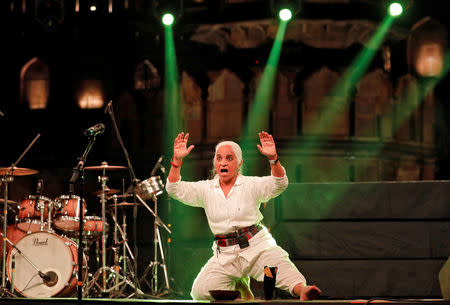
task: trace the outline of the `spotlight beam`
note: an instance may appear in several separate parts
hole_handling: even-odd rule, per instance
[[[331,101],[330,103],[323,113],[321,123],[317,125],[315,132],[316,135],[326,135],[329,131],[333,129],[339,114],[342,113],[342,107],[349,103],[350,94],[355,88],[357,84],[364,74],[382,42],[394,19],[393,17],[387,16],[370,40],[367,45],[357,57],[343,75],[341,79],[329,95],[331,96]]]
[[[244,152],[248,150],[250,154],[255,147],[255,138],[260,131],[267,130],[268,126],[270,111],[270,106],[272,98],[274,85],[276,78],[278,64],[283,42],[283,40],[287,25],[287,21],[281,21],[266,65],[260,80],[252,102],[250,106],[250,111],[241,136],[241,146]],[[251,158],[248,158],[247,165],[244,169],[251,169]]]
[[[329,102],[321,114],[319,121],[310,122],[309,124],[314,124],[313,134],[307,137],[291,143],[291,148],[294,144],[296,147],[305,147],[307,138],[318,151],[326,144],[329,132],[337,128],[336,125],[341,114],[348,108],[344,107],[349,104],[350,94],[354,89],[359,81],[366,71],[377,50],[384,38],[394,19],[392,16],[387,16],[364,48],[358,55],[351,65],[347,68],[340,80],[333,88],[328,95],[330,97]],[[311,130],[313,128],[307,128]],[[293,171],[291,168],[289,171]]]
[[[176,54],[173,32],[172,26],[164,26],[165,40],[165,70],[164,93],[164,120],[165,126],[164,130],[165,134],[164,137],[164,147],[165,155],[169,156],[172,154],[173,146],[173,140],[177,134],[181,131],[182,126],[181,103],[181,99],[178,72]]]
[[[445,75],[447,75],[450,69],[450,53],[447,53],[445,57],[443,72],[440,77],[419,79],[417,91],[412,88],[408,89],[399,99],[403,101],[397,109],[391,108],[390,112],[383,114],[388,117],[394,117],[394,112],[396,116],[394,128],[394,132],[398,131],[401,126],[405,123],[422,103],[426,100],[426,98],[432,91]],[[358,167],[363,170],[368,168],[373,160],[384,147],[386,143],[381,141],[370,143],[370,147],[362,148],[370,155],[364,159],[358,159]],[[333,193],[328,194],[331,199],[327,202],[345,202],[345,194],[351,190],[351,184],[348,184],[347,186],[337,190]],[[336,166],[328,169],[331,176],[343,176],[339,174],[340,169],[339,166]],[[350,152],[356,151],[361,149],[357,143],[349,147]],[[330,204],[330,206],[323,208],[324,216],[335,207]],[[418,91],[418,97],[416,94]]]
[[[338,119],[345,109],[348,104],[351,97],[350,93],[354,90],[357,84],[364,74],[392,24],[394,19],[391,15],[386,17],[363,49],[352,63],[346,70],[338,83],[334,86],[329,95],[332,99],[322,113],[320,121],[310,122],[315,125],[314,134],[306,138],[304,137],[298,141],[294,141],[289,144],[288,150],[295,148],[294,151],[299,152],[307,145],[317,151],[320,151],[327,142],[328,135],[336,126]],[[330,178],[330,181],[335,181],[336,173],[342,169],[342,161],[330,166],[325,166],[320,161],[316,161],[311,156],[304,159],[302,164],[307,164],[309,168],[316,170],[318,175],[324,175]],[[348,189],[344,188],[327,195],[335,199],[328,201],[337,203],[342,196]],[[296,164],[294,162],[286,165],[288,175],[295,175],[295,168]],[[328,209],[334,208],[331,204]],[[324,169],[322,173],[320,169]]]

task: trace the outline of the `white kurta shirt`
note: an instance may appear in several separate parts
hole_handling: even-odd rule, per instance
[[[189,182],[181,181],[181,176],[179,181],[172,183],[167,180],[166,189],[170,196],[187,205],[195,207],[200,207],[204,208],[211,231],[215,234],[226,234],[234,231],[240,228],[247,227],[259,223],[264,218],[259,209],[262,202],[265,202],[281,194],[288,187],[288,179],[286,175],[282,177],[269,176],[259,177],[238,175],[235,183],[226,198],[219,184],[219,179],[217,176],[211,180],[204,180],[196,182]]]

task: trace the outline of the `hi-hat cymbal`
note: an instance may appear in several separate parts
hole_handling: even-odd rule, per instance
[[[85,167],[85,170],[123,170],[127,168],[128,167],[123,166],[119,166],[109,165],[105,162],[102,162],[102,165],[92,166]]]
[[[105,194],[107,195],[119,193],[121,191],[118,189],[112,189],[106,188],[105,190]],[[93,194],[98,196],[102,195],[103,191],[104,190],[99,190],[94,192],[93,193]]]
[[[22,168],[14,167],[9,173],[9,175],[14,176],[20,176],[29,175],[33,175],[38,173],[38,171],[36,170],[26,168]],[[12,167],[1,167],[0,170],[0,175],[3,175],[7,173],[11,168]]]
[[[115,195],[108,198],[109,199],[113,199],[114,196],[117,198],[126,198],[131,197],[134,195],[129,193],[127,194],[126,192],[125,194],[117,195]]]

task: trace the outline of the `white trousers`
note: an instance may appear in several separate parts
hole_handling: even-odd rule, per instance
[[[208,261],[197,276],[192,287],[191,296],[194,300],[212,300],[209,290],[234,290],[237,281],[243,279],[249,281],[249,276],[258,281],[263,281],[264,277],[264,266],[274,266],[279,268],[276,277],[276,287],[287,291],[293,295],[293,290],[294,286],[300,283],[306,284],[306,280],[296,267],[290,260],[287,252],[277,245],[268,231],[259,233],[249,240],[250,246],[248,250],[244,249],[240,250],[238,246],[222,247]]]

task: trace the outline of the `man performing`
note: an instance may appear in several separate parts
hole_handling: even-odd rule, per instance
[[[259,134],[260,142],[257,146],[262,155],[268,158],[271,169],[271,176],[259,177],[243,176],[240,172],[243,162],[241,149],[237,143],[230,141],[221,142],[216,146],[214,160],[215,175],[213,179],[194,182],[187,182],[181,181],[180,171],[182,163],[182,159],[192,151],[194,145],[187,146],[189,134],[180,133],[174,140],[174,152],[167,181],[166,190],[171,197],[189,206],[204,208],[210,228],[215,236],[215,240],[213,244],[213,255],[204,266],[195,280],[192,288],[191,295],[194,300],[212,300],[209,290],[239,290],[243,299],[252,299],[253,296],[249,288],[249,277],[263,282],[265,266],[278,266],[278,272],[276,276],[276,287],[287,291],[301,300],[311,300],[316,298],[322,293],[318,287],[307,285],[305,278],[290,260],[287,252],[277,245],[275,240],[261,222],[263,217],[259,209],[261,203],[266,202],[282,193],[288,187],[288,180],[285,170],[281,165],[278,157],[275,143],[271,135],[264,131]]]

